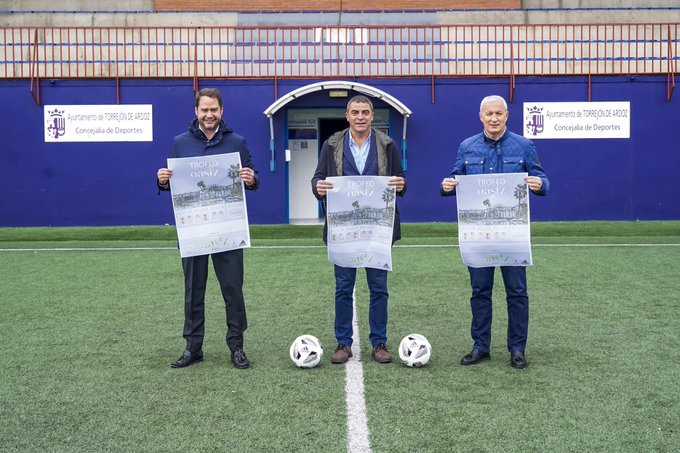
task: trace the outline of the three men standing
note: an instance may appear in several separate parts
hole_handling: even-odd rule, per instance
[[[327,177],[367,175],[392,177],[387,183],[395,188],[397,195],[404,196],[406,186],[399,150],[393,139],[372,127],[374,114],[372,101],[366,96],[358,95],[349,100],[345,114],[349,127],[332,135],[323,143],[317,167],[311,181],[313,194],[325,205],[326,195],[334,187]],[[243,332],[248,328],[243,297],[243,250],[230,251],[182,259],[185,283],[185,310],[184,333],[186,348],[181,357],[170,365],[174,368],[184,367],[203,360],[202,346],[204,334],[204,300],[210,255],[221,288],[227,311],[227,341],[233,366],[246,369],[250,364],[243,350]],[[505,100],[499,96],[488,96],[481,101],[479,117],[484,127],[483,132],[468,138],[460,144],[453,170],[441,183],[442,196],[455,195],[456,175],[527,172],[525,180],[529,189],[537,195],[547,195],[550,183],[539,162],[534,145],[530,140],[507,130],[506,125],[509,114]],[[189,131],[174,137],[171,158],[239,152],[242,164],[239,175],[248,190],[256,190],[259,182],[245,139],[231,130],[222,120],[223,106],[219,90],[207,88],[197,92],[195,103],[196,119],[190,124]],[[490,358],[490,352],[494,267],[468,267],[472,292],[470,301],[472,314],[471,335],[474,342],[472,351],[461,359],[461,365],[473,365]],[[525,266],[500,266],[507,296],[508,316],[507,347],[511,355],[510,363],[513,368],[526,368],[525,350],[528,328],[528,299]],[[335,265],[335,334],[337,346],[331,358],[331,363],[344,364],[352,357],[353,329],[353,296],[357,269]],[[389,363],[392,359],[387,347],[388,291],[386,270],[366,267],[366,276],[370,294],[369,325],[373,359],[380,363]],[[160,190],[168,190],[172,171],[161,167],[157,173],[157,184]],[[401,238],[399,212],[396,208],[392,244]],[[324,226],[324,240],[327,244],[328,222]]]

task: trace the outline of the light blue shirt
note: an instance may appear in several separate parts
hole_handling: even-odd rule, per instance
[[[349,147],[352,153],[355,162],[360,173],[363,174],[364,169],[367,159],[369,152],[372,139],[372,132],[361,147],[354,141],[351,133],[348,133],[349,139]]]

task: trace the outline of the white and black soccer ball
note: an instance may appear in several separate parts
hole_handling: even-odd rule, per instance
[[[431,357],[432,352],[432,348],[428,340],[423,335],[417,334],[410,334],[403,338],[399,346],[399,358],[406,366],[413,367],[421,367],[428,363]]]
[[[313,368],[319,364],[323,355],[323,349],[320,341],[314,335],[301,335],[293,341],[290,347],[290,357],[296,366],[303,368]]]

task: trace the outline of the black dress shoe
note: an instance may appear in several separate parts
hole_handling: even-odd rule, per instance
[[[465,366],[472,365],[476,364],[482,361],[490,359],[490,352],[484,352],[474,349],[473,351],[462,358],[460,364]]]
[[[250,365],[250,363],[242,349],[238,349],[233,351],[231,355],[231,360],[235,368],[242,369],[248,368]]]
[[[182,356],[176,361],[171,364],[171,368],[181,368],[186,367],[194,363],[199,362],[203,360],[203,354],[201,350],[193,353],[188,350],[185,350]]]
[[[523,352],[519,351],[514,351],[512,352],[511,353],[511,358],[510,363],[513,368],[518,369],[524,369],[527,365],[527,363]]]

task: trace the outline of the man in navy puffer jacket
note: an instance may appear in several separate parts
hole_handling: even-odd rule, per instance
[[[211,256],[216,275],[220,285],[227,312],[227,328],[226,341],[231,353],[232,364],[237,368],[248,368],[250,364],[243,350],[243,334],[247,327],[246,311],[242,290],[244,269],[242,248],[213,254],[182,258],[185,286],[185,317],[183,335],[186,341],[186,349],[178,360],[171,364],[171,368],[182,368],[203,360],[202,346],[204,335],[204,302],[208,272],[208,257]],[[220,93],[217,89],[205,88],[197,93],[195,101],[196,118],[189,126],[189,131],[175,137],[169,158],[182,158],[239,152],[242,166],[239,175],[247,189],[254,190],[258,188],[259,182],[245,139],[237,134],[222,121],[223,105]],[[169,183],[172,172],[169,168],[160,168],[157,173],[157,185],[160,190],[170,190]]]

